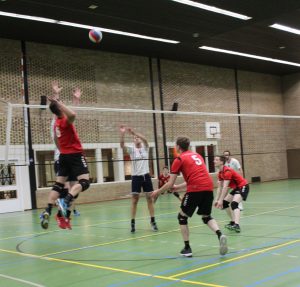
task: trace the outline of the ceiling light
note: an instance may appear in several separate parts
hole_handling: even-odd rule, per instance
[[[87,8],[91,9],[95,9],[99,7],[96,5],[92,5],[94,4],[91,5]]]
[[[87,29],[98,29],[104,32],[121,35],[131,37],[138,38],[155,41],[163,42],[167,43],[176,44],[180,43],[179,41],[171,40],[162,38],[154,37],[138,34],[120,31],[118,30],[109,29],[101,27],[96,27],[94,26],[75,23],[63,21],[58,21],[58,20],[40,17],[25,15],[21,14],[11,13],[0,11],[0,16],[5,16],[9,17],[25,19],[28,20],[45,22],[50,23],[73,27]]]
[[[284,31],[292,33],[299,35],[300,35],[300,30],[298,29],[293,28],[288,26],[286,26],[279,24],[275,23],[275,24],[268,26],[270,27]]]
[[[202,46],[198,48],[202,49],[217,52],[235,55],[245,57],[272,62],[289,65],[300,67],[300,63],[291,62],[283,60],[266,57],[254,55],[252,54],[242,53],[234,51],[222,49],[211,47],[206,46]]]
[[[237,13],[222,9],[218,8],[213,6],[207,5],[193,1],[187,0],[170,0],[172,1],[184,4],[202,9],[216,13],[217,13],[237,18],[243,20],[248,20],[252,18],[253,17],[250,17]]]

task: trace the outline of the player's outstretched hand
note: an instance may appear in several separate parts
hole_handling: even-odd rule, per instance
[[[57,81],[53,81],[52,84],[52,89],[54,93],[54,94],[58,99],[59,97],[59,95],[61,91],[63,88],[61,87],[59,87],[59,85]]]
[[[123,133],[125,133],[127,129],[125,125],[120,125],[119,129],[121,133],[125,134]]]
[[[160,194],[159,190],[154,190],[151,195],[152,198],[154,203],[155,203],[157,199]]]

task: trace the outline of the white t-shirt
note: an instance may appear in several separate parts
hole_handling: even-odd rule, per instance
[[[132,176],[136,176],[143,175],[149,173],[149,166],[148,162],[149,154],[149,148],[147,148],[143,145],[141,148],[137,148],[134,146],[126,146],[125,148],[129,154],[132,161],[131,166],[132,164]]]
[[[55,117],[54,117],[51,122],[50,131],[51,137],[53,141],[54,142],[55,142],[54,137],[54,129],[55,121]],[[59,159],[60,152],[55,144],[54,157],[54,161],[58,161]]]
[[[236,171],[240,171],[241,167],[241,166],[238,160],[234,158],[232,158],[231,157],[230,162],[226,161],[225,166],[227,166],[235,170]]]

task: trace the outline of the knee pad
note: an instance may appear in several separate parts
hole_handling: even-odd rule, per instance
[[[185,216],[181,215],[181,213],[178,213],[178,218],[177,216],[179,224],[180,225],[187,225],[188,221],[188,218]]]
[[[64,188],[64,184],[63,183],[55,182],[52,188],[52,190],[53,190],[59,193],[60,194],[61,194]]]
[[[66,197],[68,193],[68,189],[64,188],[59,192],[59,197],[61,198],[65,198]]]
[[[239,203],[235,201],[232,201],[231,204],[231,209],[234,210],[238,208]]]
[[[81,179],[80,178],[79,183],[82,187],[82,192],[88,189],[90,185],[90,181],[86,179]]]
[[[209,221],[213,219],[210,215],[206,217],[202,217],[202,220],[204,224],[208,224]]]
[[[229,202],[225,200],[223,200],[223,209],[225,209],[229,207]]]

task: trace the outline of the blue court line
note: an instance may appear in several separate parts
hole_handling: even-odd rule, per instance
[[[244,263],[253,262],[258,260],[262,257],[270,256],[271,255],[270,253],[275,251],[273,249],[262,254],[259,254],[252,257],[245,258],[235,262],[225,263],[224,265],[216,267],[215,268],[199,272],[200,273],[195,273],[192,275],[181,278],[179,279],[186,280],[208,274],[221,270],[233,267]],[[280,250],[286,250],[294,248],[300,246],[300,244],[298,244],[291,246],[287,246],[279,248],[277,249]],[[160,287],[173,285],[176,282],[169,282],[158,285],[152,287]]]
[[[260,280],[253,283],[249,285],[244,286],[247,287],[252,287],[260,285],[263,283],[274,280],[278,278],[290,274],[288,273],[292,273],[299,272],[300,270],[300,266],[293,268],[283,272],[279,273],[273,275]]]
[[[174,272],[182,270],[203,263],[212,263],[218,260],[220,260],[220,256],[208,259],[203,259],[181,267],[178,267],[167,270],[165,270],[162,272],[157,273],[154,275],[162,275],[166,274],[170,272],[174,273]],[[254,250],[260,248],[269,247],[270,245],[274,245],[286,241],[282,239],[281,240],[277,240],[273,242],[265,243],[264,245],[256,246],[236,252],[237,253],[231,253],[230,256],[231,257],[235,256],[237,254],[243,253]],[[135,282],[149,279],[149,277],[142,277],[130,280],[112,284],[107,286],[108,287],[115,287],[129,284]],[[162,286],[166,286],[178,283],[174,281],[175,282],[169,282],[162,285],[159,285],[155,287]],[[187,277],[183,278],[184,279],[200,276],[198,274],[196,275],[194,274]],[[212,272],[216,269],[221,268],[225,268],[225,264],[224,266],[215,268],[211,270],[208,271]],[[178,258],[180,259],[185,260],[189,260],[192,258],[186,259],[188,258]],[[202,271],[205,272],[209,272],[207,271]],[[229,257],[228,255],[225,257]]]

